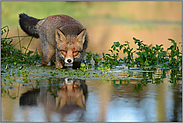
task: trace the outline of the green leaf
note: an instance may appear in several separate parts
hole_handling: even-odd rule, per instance
[[[117,47],[121,46],[120,45],[120,43],[118,42],[114,42],[114,45]]]
[[[117,47],[113,47],[113,50],[117,49],[115,48]]]
[[[110,54],[106,54],[108,56],[112,56]]]
[[[123,45],[120,45],[120,51],[122,49]]]
[[[109,51],[113,53],[113,51],[111,50],[107,50]]]

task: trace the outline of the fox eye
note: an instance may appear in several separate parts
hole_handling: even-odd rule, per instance
[[[75,56],[81,51],[73,51],[73,55]]]
[[[73,51],[73,53],[76,53],[80,51],[78,51]]]
[[[61,50],[62,54],[67,54],[67,51],[65,50]]]
[[[66,52],[67,54],[67,51],[65,50],[61,50],[61,52]]]

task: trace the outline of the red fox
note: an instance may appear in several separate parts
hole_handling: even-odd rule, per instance
[[[54,60],[56,60],[56,68],[61,67],[59,68],[63,68],[68,65],[72,65],[72,69],[76,69],[80,67],[81,61],[85,54],[88,43],[88,37],[86,29],[77,21],[69,16],[65,15],[58,15],[48,16],[47,18],[43,19],[37,19],[29,16],[23,13],[19,15],[19,22],[20,26],[24,32],[25,32],[30,36],[32,36],[36,38],[40,38],[42,54],[42,65],[47,65],[50,60],[52,65]]]

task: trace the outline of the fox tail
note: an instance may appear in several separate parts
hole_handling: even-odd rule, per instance
[[[39,38],[39,34],[38,30],[36,26],[37,24],[41,19],[37,19],[29,16],[23,13],[21,14],[19,14],[19,22],[20,26],[24,32],[25,32],[30,36],[32,36],[36,38]]]

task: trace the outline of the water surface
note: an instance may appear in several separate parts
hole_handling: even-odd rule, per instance
[[[6,95],[1,98],[1,114],[3,122],[48,122],[50,121],[55,122],[59,121],[76,122],[80,121],[85,122],[161,122],[178,121],[182,121],[182,86],[181,79],[178,83],[173,89],[172,84],[166,79],[164,79],[163,83],[157,84],[148,84],[139,91],[134,91],[135,85],[136,87],[137,80],[130,80],[128,84],[122,84],[119,80],[103,81],[99,80],[101,79],[71,80],[76,82],[77,85],[83,85],[73,91],[66,91],[64,92],[61,88],[66,80],[64,78],[60,80],[53,80],[49,82],[43,79],[42,81],[44,85],[37,88],[35,84],[31,84],[26,86],[22,86],[22,84],[14,83],[12,87],[9,90],[8,94],[17,98],[13,99],[9,97],[11,96]],[[67,98],[63,95],[69,95],[73,98]],[[65,103],[61,100],[59,104],[59,99],[63,100],[65,99],[67,100]]]

